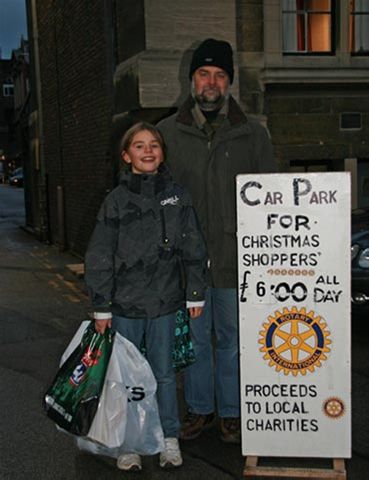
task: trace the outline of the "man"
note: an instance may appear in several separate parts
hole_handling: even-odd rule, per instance
[[[163,134],[167,147],[167,161],[175,180],[189,189],[206,240],[209,259],[209,284],[204,312],[201,317],[191,322],[191,331],[197,362],[185,371],[185,395],[188,411],[182,425],[180,436],[183,440],[194,439],[214,423],[216,408],[220,419],[221,437],[224,442],[235,443],[240,442],[239,341],[238,336],[236,210],[235,178],[237,174],[246,173],[273,172],[277,169],[267,131],[257,121],[247,117],[229,93],[229,87],[233,81],[234,74],[232,49],[229,42],[207,39],[194,51],[189,74],[191,82],[191,94],[176,114],[160,122],[158,127]],[[214,342],[212,336],[213,330],[216,336]]]

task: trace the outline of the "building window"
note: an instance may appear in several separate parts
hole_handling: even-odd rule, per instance
[[[3,96],[5,97],[9,97],[14,95],[14,85],[10,84],[3,84]]]
[[[282,5],[283,33],[283,50],[284,54],[329,54],[333,53],[333,10],[331,0],[283,0]]]
[[[360,55],[361,54],[369,54],[369,0],[350,0],[350,51],[354,54]]]

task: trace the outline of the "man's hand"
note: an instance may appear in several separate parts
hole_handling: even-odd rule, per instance
[[[197,318],[201,315],[203,311],[203,307],[191,307],[187,310],[189,310],[190,318],[193,319]]]
[[[111,317],[110,319],[99,320],[95,320],[95,329],[98,333],[103,334],[105,333],[106,328],[111,328],[112,321]]]

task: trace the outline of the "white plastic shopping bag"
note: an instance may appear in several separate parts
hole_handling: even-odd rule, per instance
[[[77,437],[77,443],[79,447],[92,453],[117,457],[124,452],[138,453],[144,455],[150,455],[158,453],[164,450],[164,438],[159,416],[155,393],[157,385],[150,366],[145,358],[133,344],[116,332],[112,351],[103,389],[98,408],[87,437]]]
[[[127,421],[127,393],[122,376],[122,367],[120,364],[120,354],[118,353],[121,349],[121,339],[116,332],[114,340],[113,348],[105,378],[104,384],[96,414],[90,427],[87,437],[109,448],[116,448],[122,445],[125,437]]]

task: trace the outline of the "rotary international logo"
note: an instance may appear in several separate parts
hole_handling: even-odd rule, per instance
[[[326,355],[330,350],[329,346],[332,342],[329,338],[330,333],[327,328],[327,324],[319,315],[315,315],[314,311],[307,311],[304,307],[299,310],[295,307],[290,308],[292,309],[284,308],[282,312],[276,311],[268,317],[268,322],[264,323],[260,335],[259,343],[262,345],[260,351],[264,353],[263,358],[268,362],[270,367],[275,367],[277,372],[283,370],[286,375],[291,374],[297,376],[298,374],[305,375],[307,371],[314,372],[316,367],[321,367],[323,361],[327,359]]]
[[[330,397],[324,401],[323,406],[323,411],[326,416],[333,419],[337,419],[343,416],[345,412],[345,405],[343,401],[339,398],[337,397]]]

